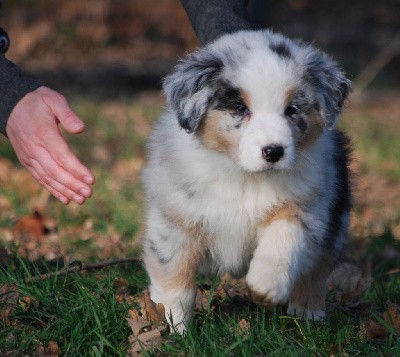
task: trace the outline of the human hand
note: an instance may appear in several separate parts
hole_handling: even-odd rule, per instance
[[[82,205],[92,194],[92,186],[95,180],[93,174],[75,156],[62,136],[58,124],[62,126],[67,132],[77,134],[84,131],[85,125],[70,108],[65,98],[58,93],[46,87],[40,87],[26,95],[18,102],[11,113],[6,126],[6,132],[13,147],[22,165],[26,167],[38,182],[42,185],[63,204],[68,204],[71,200]]]

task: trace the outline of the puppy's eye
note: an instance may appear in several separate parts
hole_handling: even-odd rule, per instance
[[[250,111],[246,106],[242,105],[237,108],[236,107],[236,112],[232,115],[236,118],[244,118],[249,115],[250,115]]]
[[[237,129],[239,129],[242,125],[245,119],[250,118],[251,113],[249,109],[244,105],[242,105],[237,108],[236,109],[236,110],[232,115],[233,118],[236,119],[236,124],[234,127]]]
[[[250,115],[250,110],[246,107],[245,107],[242,113],[242,117],[244,118]]]
[[[290,118],[297,114],[299,114],[300,110],[296,105],[288,105],[290,106],[286,107],[284,114],[285,116]]]

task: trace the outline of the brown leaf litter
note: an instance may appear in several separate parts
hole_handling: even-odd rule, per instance
[[[242,318],[235,327],[230,327],[230,331],[232,334],[239,335],[245,335],[249,332],[251,327],[250,321],[251,320]]]
[[[40,211],[35,209],[30,216],[21,216],[15,223],[11,230],[13,238],[13,242],[17,248],[17,252],[19,256],[27,258],[32,261],[36,260],[42,256],[49,260],[55,259],[61,255],[61,252],[57,248],[57,244],[59,240],[58,230],[56,221],[43,215]]]
[[[365,313],[371,310],[372,304],[368,301],[363,301],[363,296],[372,284],[371,269],[370,264],[360,265],[349,263],[342,263],[331,274],[328,281],[327,288],[329,295],[329,302],[336,307],[340,306],[345,309],[357,313]],[[204,285],[198,287],[195,302],[195,311],[201,312],[209,309],[213,311],[217,309],[226,313],[231,312],[244,304],[252,304],[249,291],[243,279],[233,279],[227,273],[216,286]],[[141,348],[147,349],[161,345],[163,333],[157,330],[157,325],[151,321],[161,321],[166,324],[162,305],[153,303],[147,291],[134,299],[139,305],[141,309],[129,311],[130,315],[128,322],[133,332],[130,342],[134,343],[131,350],[133,357]],[[247,334],[251,327],[250,320],[243,318],[238,321],[237,326],[230,329],[232,334]],[[116,299],[132,301],[132,296],[126,295],[126,290],[122,285],[117,292],[121,295]]]
[[[13,317],[15,312],[18,307],[27,312],[30,308],[35,302],[31,297],[27,296],[21,296],[20,292],[15,284],[5,284],[0,287],[0,320],[3,320],[6,326],[12,326],[17,327],[21,326],[21,323]]]
[[[206,309],[210,306],[212,311],[215,307],[215,306],[219,306],[223,303],[236,299],[242,301],[249,301],[250,293],[243,279],[234,279],[228,274],[224,274],[221,278],[220,282],[216,285],[213,290],[211,286],[205,285],[199,286],[196,296],[195,301],[195,310],[202,311]]]
[[[375,341],[384,340],[392,331],[398,335],[400,334],[400,306],[389,301],[387,303],[388,306],[386,311],[376,319],[370,318],[365,318],[361,324],[359,334],[360,338],[365,341]]]
[[[41,357],[56,357],[60,356],[61,352],[56,341],[49,341],[48,345],[47,347],[41,346],[40,345],[37,349],[36,356]]]
[[[16,310],[19,298],[19,293],[16,284],[4,284],[0,289],[0,319],[4,320],[6,326],[11,326],[12,322],[11,321],[11,316]]]
[[[368,302],[362,301],[362,298],[367,290],[369,289],[372,283],[373,279],[371,275],[371,266],[369,263],[364,266],[357,265],[346,262],[337,266],[330,275],[327,282],[328,301],[335,306],[340,306],[343,308],[356,311],[363,310],[368,310],[372,305]]]
[[[129,310],[129,314],[130,316],[127,321],[132,330],[133,334],[129,336],[129,342],[131,343],[131,347],[128,352],[128,356],[139,356],[141,352],[156,348],[161,347],[163,337],[169,333],[169,326],[165,317],[165,310],[163,305],[154,303],[151,299],[148,291],[146,291],[135,297],[135,302],[139,305],[138,309]]]
[[[108,224],[106,232],[97,232],[93,221],[89,218],[81,225],[73,227],[65,227],[59,231],[57,221],[43,214],[41,210],[34,209],[30,215],[22,216],[15,220],[14,225],[10,228],[4,228],[0,229],[0,265],[5,265],[9,262],[13,252],[17,253],[18,256],[25,258],[31,261],[36,261],[43,258],[48,261],[58,259],[67,261],[70,257],[71,250],[75,250],[75,242],[88,241],[89,249],[76,251],[77,258],[82,260],[86,259],[89,252],[92,256],[95,250],[97,257],[101,257],[108,258],[126,256],[127,252],[132,252],[138,244],[136,240],[124,241],[121,236],[114,226]]]

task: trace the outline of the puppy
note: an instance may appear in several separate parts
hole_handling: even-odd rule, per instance
[[[335,128],[343,104],[351,88],[349,80],[328,56],[313,46],[265,31],[243,31],[223,37],[185,58],[171,75],[166,77],[163,86],[169,109],[156,124],[148,145],[148,162],[142,175],[147,199],[147,227],[143,243],[144,262],[151,281],[150,294],[155,302],[164,304],[168,320],[182,333],[192,313],[196,289],[196,274],[219,275],[227,272],[236,277],[244,277],[255,299],[264,304],[288,304],[287,313],[319,320],[324,316],[326,279],[342,250],[348,228],[351,199],[348,165],[348,139]]]

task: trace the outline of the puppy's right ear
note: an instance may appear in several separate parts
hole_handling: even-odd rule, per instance
[[[172,74],[166,77],[163,83],[163,89],[168,104],[176,113],[181,127],[189,133],[194,132],[205,115],[215,91],[214,85],[219,74],[221,73],[223,66],[222,60],[207,50],[203,49],[195,53],[188,55]]]

